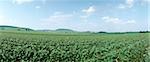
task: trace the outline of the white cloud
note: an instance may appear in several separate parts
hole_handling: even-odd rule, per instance
[[[13,18],[11,18],[2,12],[0,10],[0,25],[10,25],[15,26],[21,24],[19,25],[23,25],[20,23],[22,21],[18,21]]]
[[[134,0],[126,0],[126,3],[130,9],[133,5],[134,3]]]
[[[0,15],[0,19],[4,18],[4,16]]]
[[[74,16],[70,14],[64,14],[60,12],[59,14],[59,12],[55,12],[54,15],[50,16],[49,19],[50,20],[51,20],[64,21],[70,19],[70,17]]]
[[[127,7],[125,5],[121,4],[117,7],[121,9],[125,9]]]
[[[16,23],[16,21],[8,19],[7,17],[0,15],[0,25],[15,25]]]
[[[87,13],[85,14],[90,14],[95,12],[97,10],[93,7],[95,6],[90,6],[89,8],[85,9],[84,9],[81,11]]]
[[[150,3],[150,0],[141,0],[144,2]]]
[[[123,20],[119,18],[115,17],[105,16],[106,17],[102,17],[102,21],[103,20],[108,23],[119,24],[132,24],[137,22],[134,20]]]
[[[18,5],[22,4],[27,3],[35,2],[36,0],[12,0],[13,5],[14,4],[18,4]],[[40,2],[43,4],[44,4],[48,1],[46,0],[37,0]]]
[[[94,6],[91,6],[86,9],[83,9],[82,12],[86,14],[84,15],[82,15],[79,17],[85,20],[87,20],[87,18],[91,16],[96,10]]]
[[[40,24],[39,25],[43,27],[46,27],[54,29],[64,27],[62,28],[68,27],[69,24],[68,24],[71,20],[72,22],[73,16],[73,14],[66,14],[62,12],[57,12],[53,13],[53,14],[46,18],[41,19]]]
[[[72,14],[65,14],[61,12],[55,12],[54,14],[45,19],[44,18],[44,23],[49,24],[55,24],[62,23],[71,19],[73,16]]]
[[[148,4],[149,6],[150,0],[141,0],[140,2],[142,6],[145,5],[147,6]]]
[[[86,19],[91,15],[84,15],[80,16],[80,18],[85,19]]]
[[[3,24],[4,22],[3,16],[0,15],[0,24]]]
[[[118,18],[106,16],[107,17],[102,17],[102,20],[105,20],[105,22],[115,23],[115,24],[119,23],[119,24],[123,22],[123,21]]]
[[[118,8],[123,9],[128,8],[132,8],[134,4],[134,0],[126,0],[124,4],[120,4],[118,7]]]
[[[8,20],[4,17],[5,16],[0,15],[0,25],[4,25],[8,23],[10,21]]]
[[[56,11],[58,12],[54,12],[53,15],[62,15],[64,13],[62,12]]]
[[[129,20],[125,23],[136,23],[136,21],[134,20]]]
[[[35,0],[13,0],[14,5],[15,4],[19,4],[30,3],[34,1]]]
[[[36,10],[37,9],[41,8],[41,6],[35,6]]]
[[[47,0],[41,0],[43,4],[45,4]]]

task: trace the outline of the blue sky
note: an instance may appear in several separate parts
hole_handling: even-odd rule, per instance
[[[71,29],[79,31],[106,31],[110,32],[118,31],[135,31],[146,30],[150,29],[150,23],[148,18],[150,18],[149,13],[148,7],[149,7],[150,0],[81,0],[83,1],[79,0],[0,0],[0,25],[9,25],[22,27],[26,27],[34,29],[55,29],[62,28]]]

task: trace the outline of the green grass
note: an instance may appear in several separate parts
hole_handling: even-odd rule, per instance
[[[148,62],[150,59],[150,50],[149,37],[150,33],[143,33],[123,34],[102,34],[82,33],[71,33],[45,32],[33,32],[13,31],[0,31],[0,62],[10,62],[10,61],[14,62],[18,61],[23,62],[23,61],[28,62],[71,62]]]

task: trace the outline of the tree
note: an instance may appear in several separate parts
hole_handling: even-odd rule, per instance
[[[101,31],[99,32],[97,33],[106,33],[108,32]]]

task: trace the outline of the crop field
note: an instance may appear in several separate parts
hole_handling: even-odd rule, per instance
[[[41,32],[6,32],[0,31],[0,62],[149,62],[150,60],[150,43],[149,37],[150,33],[136,33],[118,34],[104,34],[84,33],[55,33],[45,32],[47,33]]]

